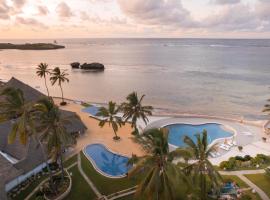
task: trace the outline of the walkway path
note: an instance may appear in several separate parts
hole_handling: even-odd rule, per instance
[[[249,186],[254,189],[255,189],[258,194],[261,198],[263,200],[270,200],[270,198],[266,195],[264,191],[262,190],[256,185],[243,175],[248,174],[261,174],[265,173],[265,170],[261,169],[259,170],[250,170],[234,171],[220,171],[218,172],[222,175],[233,175],[237,176]]]
[[[218,172],[222,175],[237,175],[235,176],[246,174],[261,174],[265,173],[265,170],[263,169],[259,169],[257,170],[249,170],[233,171],[220,171]]]
[[[84,172],[81,166],[81,157],[79,152],[78,154],[78,168],[81,174],[86,181],[92,189],[99,199],[102,198],[102,194],[101,194],[93,183]]]

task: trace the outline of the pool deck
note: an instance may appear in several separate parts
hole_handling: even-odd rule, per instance
[[[252,122],[243,123],[231,120],[229,120],[214,118],[189,117],[185,116],[181,117],[153,117],[155,116],[149,118],[150,123],[146,126],[140,121],[140,127],[147,129],[163,127],[170,124],[180,123],[191,124],[196,124],[215,123],[230,127],[236,132],[234,139],[238,146],[243,146],[243,150],[240,152],[237,146],[232,147],[229,151],[222,150],[220,149],[221,156],[214,158],[210,158],[210,160],[214,165],[218,165],[221,162],[228,159],[233,156],[243,156],[248,155],[255,156],[258,154],[263,154],[270,155],[270,137],[264,133],[263,126],[264,122],[260,121],[254,123]],[[267,137],[267,142],[262,142],[262,137]]]
[[[213,164],[217,165],[221,162],[233,156],[240,156],[249,155],[254,156],[257,154],[263,154],[270,155],[270,136],[265,134],[263,127],[265,121],[248,122],[246,121],[242,122],[237,121],[204,116],[184,116],[171,117],[167,116],[150,116],[148,125],[146,126],[140,119],[138,122],[138,127],[140,131],[151,128],[158,127],[162,127],[169,124],[178,123],[194,124],[215,123],[221,124],[225,126],[228,126],[234,129],[236,133],[235,140],[238,146],[243,146],[243,150],[240,152],[236,146],[232,147],[230,151],[220,150],[221,156],[209,159]],[[101,143],[105,145],[114,152],[128,156],[135,154],[142,157],[145,153],[141,146],[133,141],[131,133],[132,129],[128,123],[123,127],[119,129],[118,134],[122,139],[116,143],[112,138],[114,135],[112,129],[106,125],[103,129],[98,126],[99,120],[89,117],[89,114],[82,111],[84,107],[73,101],[68,101],[68,105],[60,107],[63,109],[75,112],[79,115],[87,127],[88,129],[85,134],[78,139],[77,144],[71,153],[77,153],[86,147],[87,145],[95,143]],[[262,137],[267,137],[267,142],[262,142]],[[58,99],[55,103],[59,103]]]

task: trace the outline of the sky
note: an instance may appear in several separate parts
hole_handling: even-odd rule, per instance
[[[0,39],[23,38],[87,38],[119,38],[123,37],[128,38],[140,37],[148,38],[153,37],[164,38],[270,38],[270,0],[62,0],[0,0]]]

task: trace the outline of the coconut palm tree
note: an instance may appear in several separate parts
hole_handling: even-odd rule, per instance
[[[133,92],[127,96],[127,102],[122,103],[121,108],[121,109],[124,113],[123,117],[125,120],[126,121],[131,120],[131,125],[134,130],[133,134],[138,134],[138,132],[137,123],[138,119],[142,119],[146,125],[148,122],[147,114],[148,115],[152,115],[153,106],[143,106],[142,104],[143,98],[144,100],[145,95],[142,95],[139,99],[136,92]]]
[[[50,69],[48,69],[48,64],[44,63],[40,63],[36,69],[37,70],[36,73],[39,77],[44,78],[45,84],[45,86],[47,90],[47,95],[50,96],[49,94],[49,90],[47,84],[46,75],[50,75]]]
[[[216,147],[215,145],[211,146],[208,146],[208,141],[207,132],[205,129],[201,134],[197,134],[196,137],[196,141],[193,141],[191,137],[185,136],[184,138],[184,142],[187,146],[186,150],[188,154],[192,155],[193,163],[189,165],[184,169],[187,174],[193,176],[193,180],[195,184],[199,186],[200,190],[200,196],[199,194],[201,200],[206,200],[207,198],[207,176],[214,188],[218,188],[222,182],[222,178],[218,172],[213,166],[209,160],[208,160],[210,153],[215,151]]]
[[[62,173],[62,178],[64,178],[63,157],[63,152],[65,148],[75,143],[71,135],[67,133],[66,129],[64,125],[70,123],[70,119],[62,117],[61,113],[58,107],[54,103],[52,98],[48,99],[47,98],[39,101],[35,106],[36,111],[39,113],[39,122],[40,140],[46,145],[48,154],[50,158],[54,161],[60,160],[60,166]]]
[[[119,112],[119,108],[117,106],[115,102],[110,101],[107,108],[103,107],[101,107],[96,115],[96,116],[100,116],[104,118],[99,122],[99,126],[102,127],[104,127],[105,124],[107,124],[112,127],[113,130],[115,135],[113,138],[115,140],[119,140],[120,138],[117,134],[118,128],[125,124],[123,122],[121,117],[117,116],[118,112]]]
[[[66,70],[62,71],[61,71],[59,67],[55,67],[52,72],[51,75],[50,79],[53,86],[57,81],[58,83],[58,84],[61,90],[62,100],[61,104],[59,105],[64,105],[67,103],[64,100],[62,85],[65,81],[69,82],[69,79],[66,77],[70,74],[66,73]]]
[[[267,102],[269,102],[269,103],[268,103],[265,105],[264,106],[263,112],[265,112],[269,114],[270,116],[270,103],[270,99],[268,99]]]
[[[146,139],[151,147],[151,154],[138,159],[138,161],[134,167],[128,172],[128,177],[136,176],[139,174],[143,174],[143,178],[144,177],[137,187],[136,196],[140,199],[150,199],[161,200],[183,199],[188,196],[183,194],[189,191],[185,187],[189,182],[187,178],[178,167],[172,163],[173,158],[177,155],[169,152],[168,139],[168,132],[164,129],[152,129],[147,131],[143,135]],[[182,187],[178,187],[181,183]]]
[[[9,135],[8,140],[9,143],[13,143],[16,138],[17,135],[19,135],[19,139],[22,144],[25,146],[30,136],[34,135],[35,128],[32,114],[33,108],[33,104],[30,102],[26,102],[22,91],[20,89],[10,88],[5,88],[0,95],[4,97],[4,102],[3,100],[0,104],[0,110],[1,116],[7,120],[13,119],[13,124],[12,129]]]

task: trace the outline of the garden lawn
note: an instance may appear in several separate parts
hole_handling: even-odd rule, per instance
[[[71,165],[76,162],[77,162],[77,154],[69,158],[65,161],[63,165],[64,165],[65,168]]]
[[[64,199],[67,200],[76,200],[74,199],[83,200],[88,200],[95,199],[96,197],[95,193],[92,190],[88,184],[84,179],[80,173],[76,164],[75,166],[69,169],[68,171],[72,173],[72,188],[70,194]]]
[[[270,178],[269,178],[264,174],[249,174],[245,175],[246,177],[260,188],[268,195],[269,198],[270,196]]]
[[[89,178],[95,185],[97,188],[101,193],[102,194],[107,195],[126,189],[130,188],[138,184],[138,178],[137,180],[133,179],[128,179],[127,177],[123,178],[108,178],[102,175],[94,169],[94,168],[91,163],[85,156],[81,151],[81,162],[83,171],[84,171]]]
[[[239,186],[239,187],[243,189],[244,188],[249,188],[249,186],[237,176],[231,175],[222,175],[224,181],[229,180],[236,182]],[[252,199],[250,200],[261,200],[260,196],[257,193],[253,194],[251,190],[248,190],[243,193],[247,195],[249,195]]]

